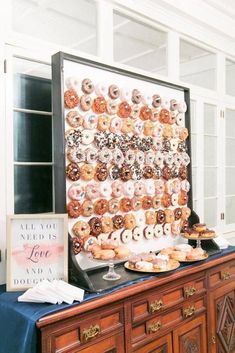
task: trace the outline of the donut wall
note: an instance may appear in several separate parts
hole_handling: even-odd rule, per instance
[[[61,73],[61,94],[62,120],[64,139],[64,163],[66,184],[65,193],[66,206],[69,218],[69,233],[72,238],[76,259],[82,268],[94,267],[93,261],[88,259],[87,254],[91,245],[102,240],[112,239],[126,246],[133,252],[157,250],[175,243],[183,230],[187,226],[190,213],[189,203],[190,179],[189,166],[190,160],[188,148],[189,132],[186,123],[187,105],[185,101],[185,90],[180,88],[127,72],[85,62],[72,58],[72,60],[63,60],[63,69]]]

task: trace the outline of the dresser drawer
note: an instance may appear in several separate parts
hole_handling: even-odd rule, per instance
[[[175,329],[176,325],[180,323],[195,317],[197,315],[204,312],[206,309],[206,299],[205,295],[200,297],[195,297],[195,299],[185,300],[182,304],[177,307],[162,313],[157,314],[154,318],[148,319],[142,322],[143,323],[133,324],[132,329],[131,336],[131,340],[133,347],[137,346],[142,343],[148,342],[157,337],[170,331]]]
[[[168,286],[162,289],[147,295],[146,296],[142,295],[141,299],[137,300],[133,300],[131,304],[132,320],[133,323],[139,322],[139,321],[152,316],[154,314],[156,314],[175,306],[181,303],[186,299],[195,297],[204,293],[206,289],[205,288],[205,278],[201,277],[193,277],[191,281],[182,282],[182,284],[175,286]]]
[[[208,271],[209,279],[209,286],[210,288],[222,286],[228,282],[233,281],[235,280],[235,260],[233,260],[218,266],[214,269]]]

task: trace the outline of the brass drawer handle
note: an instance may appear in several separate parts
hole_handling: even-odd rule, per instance
[[[159,321],[155,322],[153,324],[149,325],[148,329],[149,333],[154,333],[158,331],[162,326],[161,322]]]
[[[161,300],[156,300],[156,301],[150,304],[150,313],[153,313],[160,310],[163,306],[163,301]]]
[[[99,333],[100,335],[100,327],[97,323],[96,325],[92,325],[87,329],[83,330],[82,334],[85,340],[86,341],[97,336]]]
[[[194,315],[196,310],[194,306],[190,306],[192,307],[188,306],[190,307],[183,309],[183,314],[184,318],[187,318],[193,315]]]
[[[196,292],[196,288],[194,287],[188,287],[190,288],[185,288],[184,293],[185,297],[188,298],[191,296],[193,296]]]
[[[230,278],[230,273],[228,272],[223,272],[222,275],[222,280],[229,280]]]

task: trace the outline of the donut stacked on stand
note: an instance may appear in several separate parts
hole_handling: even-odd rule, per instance
[[[192,228],[185,229],[184,236],[190,239],[198,239],[203,238],[207,239],[214,238],[216,234],[214,233],[216,232],[207,228],[206,224],[202,223],[196,223],[198,224],[194,224]]]
[[[74,251],[77,255],[82,250],[87,251],[92,243],[98,244],[108,239],[126,244],[143,240],[148,240],[168,235],[176,236],[188,227],[188,221],[191,211],[187,206],[189,188],[187,167],[190,162],[186,142],[188,131],[184,126],[184,114],[187,108],[185,102],[181,102],[174,99],[168,100],[163,98],[155,92],[147,96],[137,88],[123,89],[114,84],[107,85],[92,82],[88,77],[81,80],[71,77],[66,79],[64,96],[65,116],[66,166],[67,211],[70,219],[69,223],[74,245]]]

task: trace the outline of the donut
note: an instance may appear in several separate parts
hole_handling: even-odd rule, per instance
[[[119,246],[114,250],[115,252],[117,260],[118,259],[123,259],[127,258],[130,254],[130,252],[128,248],[123,246]],[[123,234],[123,239],[126,240],[124,239],[128,240],[126,242],[129,242],[128,237],[130,237],[128,234],[130,232],[128,231],[127,230],[125,234]],[[122,240],[122,233],[125,232],[124,230],[121,234],[121,239],[125,244],[125,241]],[[132,232],[131,234],[131,238],[132,238]]]
[[[106,112],[106,108],[107,104],[105,98],[103,96],[99,96],[97,97],[93,100],[92,109],[95,112],[93,113],[100,114],[104,114],[102,113]]]
[[[188,130],[187,128],[183,128],[180,130],[179,137],[180,139],[184,141],[188,138],[189,135]]]
[[[116,244],[118,244],[120,240],[120,232],[118,231],[114,231],[110,233],[108,237],[108,240],[112,241]],[[118,245],[115,245],[115,249],[117,246]]]
[[[171,118],[169,110],[165,109],[161,109],[158,116],[159,120],[160,123],[165,124],[170,124],[171,122]]]
[[[185,113],[187,110],[187,106],[185,101],[182,101],[178,102],[178,109],[179,113]]]
[[[104,213],[108,212],[108,201],[104,199],[99,199],[101,200],[97,200],[94,204],[94,210],[96,214],[101,215],[106,214]]]
[[[178,150],[177,148],[178,152],[186,152],[187,150],[186,142],[184,141],[180,141],[178,144]]]
[[[121,100],[127,101],[131,100],[132,94],[130,90],[128,89],[130,88],[124,87],[120,90],[120,96]]]
[[[75,108],[77,105],[78,107],[79,102],[79,98],[75,90],[71,89],[66,91],[65,90],[64,97],[64,102],[66,107],[70,109]]]
[[[70,180],[75,181],[79,180],[80,178],[81,172],[80,174],[80,169],[77,163],[71,163],[67,165],[66,170],[66,174],[67,176]]]
[[[134,185],[132,181],[128,181],[124,184],[124,187],[123,191],[124,195],[129,197],[133,197],[134,193]]]
[[[185,152],[183,152],[182,155],[182,163],[185,167],[186,166],[190,163],[190,159],[189,155]]]
[[[94,132],[93,130],[85,129],[81,132],[81,140],[82,144],[86,145],[90,145],[94,140]]]
[[[174,193],[171,195],[171,202],[172,206],[176,206],[178,203],[178,194]]]
[[[132,210],[132,206],[131,199],[126,197],[124,199],[123,197],[120,201],[119,206],[120,210],[124,212],[128,212]]]
[[[215,235],[215,231],[209,229],[205,229],[207,230],[201,232],[200,235],[202,238],[213,238]]]
[[[145,156],[145,164],[150,165],[152,165],[154,163],[155,157],[155,153],[152,151],[148,151]]]
[[[118,109],[118,105],[117,102],[111,101],[107,101],[106,103],[107,107],[106,108],[107,112],[109,115],[113,115],[117,114]]]
[[[88,148],[82,153],[85,155],[85,159],[88,164],[95,163],[97,159],[97,150],[93,148]]]
[[[182,127],[183,125],[184,127],[184,115],[180,113],[179,112],[176,116],[176,119],[175,120],[177,125]]]
[[[151,120],[153,115],[152,110],[148,105],[145,105],[141,107],[140,110],[139,115],[140,119],[144,121],[149,120]]]
[[[66,120],[69,125],[74,128],[79,128],[77,127],[82,126],[83,122],[83,117],[78,113],[80,112],[74,111],[69,111],[66,116]]]
[[[110,130],[112,133],[116,133],[121,131],[122,121],[119,117],[113,117],[110,122]]]
[[[190,188],[190,184],[186,178],[185,180],[181,181],[181,189],[186,192],[189,192]]]
[[[189,228],[189,224],[188,220],[182,220],[181,223],[181,232],[183,233],[187,232]]]
[[[129,180],[132,179],[133,172],[132,171],[130,167],[126,165],[123,165],[120,169],[120,177],[123,182],[124,180],[124,182]]]
[[[87,185],[86,184],[85,191],[86,196],[89,200],[93,200],[99,197],[100,196],[99,185],[98,183],[93,183],[95,182],[91,183]]]
[[[120,91],[117,85],[113,84],[109,86],[108,90],[108,94],[111,99],[115,99],[119,98],[120,94]]]
[[[83,95],[80,99],[80,106],[83,111],[87,111],[91,109],[92,105],[92,98],[88,95]]]
[[[187,192],[183,191],[181,191],[178,197],[178,202],[180,206],[185,206],[188,202],[188,197]]]
[[[186,207],[182,207],[182,214],[181,219],[184,220],[188,220],[189,216],[190,218],[191,212],[190,208]]]
[[[177,180],[172,181],[172,189],[174,193],[179,193],[181,188],[181,184],[180,180],[176,179]]]
[[[146,211],[145,214],[145,223],[149,225],[152,225],[156,223],[156,215],[154,211]]]
[[[71,185],[68,190],[68,194],[69,198],[73,200],[78,201],[84,198],[85,196],[85,192],[83,184],[80,182],[76,182]]]
[[[132,232],[132,236],[133,240],[137,241],[142,240],[143,236],[143,232],[141,228],[139,227],[135,227]]]
[[[162,139],[156,138],[157,137],[153,138],[153,149],[158,152],[160,152],[162,149]]]
[[[137,89],[133,89],[132,94],[132,95],[131,99],[134,104],[138,104],[141,103],[142,100],[142,96],[139,90]]]
[[[138,120],[134,122],[134,133],[138,135],[142,134],[144,129],[144,123],[142,121],[138,121]]]
[[[155,155],[155,160],[154,160],[156,165],[160,167],[164,166],[163,165],[164,157],[163,153],[162,153],[158,151]]]
[[[88,224],[89,222],[90,230],[90,234],[94,236],[97,236],[102,233],[102,227],[101,220],[97,217],[93,217],[89,220]]]
[[[82,91],[86,94],[91,94],[94,90],[94,86],[92,82],[89,78],[85,78],[87,79],[83,79],[81,87]]]
[[[81,251],[84,243],[82,238],[76,236],[72,238],[72,247],[74,255],[78,255]]]
[[[151,225],[147,225],[149,226],[145,227],[143,232],[144,236],[147,240],[153,239],[154,235],[154,227]]]
[[[69,129],[65,134],[65,138],[67,146],[68,147],[79,147],[80,144],[82,139],[81,136],[81,131],[77,129]]]
[[[70,77],[66,78],[65,82],[68,89],[72,89],[76,91],[79,91],[80,87],[81,81],[78,77]]]
[[[178,143],[177,139],[171,139],[170,142],[170,147],[173,152],[176,152],[178,148]]]
[[[181,208],[176,208],[174,211],[175,220],[179,220],[181,218],[182,214],[182,212]]]
[[[72,230],[75,235],[81,238],[83,238],[89,236],[90,232],[90,227],[88,223],[83,221],[77,221],[73,226]]]
[[[139,117],[139,113],[140,109],[138,105],[136,104],[135,103],[132,107],[130,118],[134,120],[135,120]]]
[[[123,216],[119,215],[114,215],[116,216],[112,217],[113,225],[114,229],[120,229],[124,227],[124,220]]]
[[[164,185],[165,185],[165,192],[171,194],[173,193],[173,190],[172,181],[166,181]]]
[[[141,180],[143,176],[143,172],[139,165],[136,163],[132,166],[131,167],[131,168],[133,172],[132,179],[135,180]]]
[[[159,179],[160,180],[156,180],[155,183],[155,189],[156,195],[162,195],[164,193],[165,185],[163,180]]]
[[[99,96],[105,96],[107,94],[108,90],[106,85],[104,84],[106,83],[98,83],[95,87],[95,91],[98,97]]]
[[[163,228],[162,224],[156,224],[154,227],[154,236],[157,238],[161,237],[163,234]]]
[[[165,180],[169,180],[172,176],[171,168],[169,166],[165,166],[162,171],[162,175]]]
[[[94,210],[94,208],[93,203],[89,200],[85,200],[82,205],[81,210],[82,210],[81,213],[84,217],[89,217],[93,214]]]
[[[111,217],[105,216],[104,215],[101,219],[102,228],[102,232],[105,233],[109,233],[113,231],[113,223]]]
[[[154,171],[152,167],[148,165],[144,167],[143,170],[143,177],[147,179],[153,178],[154,174]]]
[[[170,102],[170,110],[173,111],[178,110],[178,104],[176,99],[171,99]]]
[[[145,155],[143,151],[138,151],[136,154],[136,161],[139,165],[143,165],[145,161]]]
[[[123,186],[122,182],[121,182],[117,180],[113,182],[111,186],[112,190],[112,196],[115,197],[119,198],[120,197],[123,195]]]
[[[100,151],[99,150],[98,157],[98,158],[100,162],[105,164],[109,163],[112,159],[112,154],[111,150],[107,149],[109,148],[105,148]]]
[[[161,107],[161,99],[160,95],[156,94],[152,96],[152,105],[154,108],[158,108]]]
[[[100,188],[99,186],[101,196],[107,199],[108,198],[111,196],[112,190],[111,185],[109,183],[103,182],[104,183],[100,183]]]
[[[165,223],[163,226],[163,231],[164,235],[170,235],[171,233],[171,224],[169,223]]]
[[[201,232],[206,231],[207,227],[206,229],[206,224],[204,223],[197,223],[193,225],[193,230],[194,230],[200,233]]]
[[[109,207],[109,212],[112,214],[114,214],[118,212],[119,208],[119,200],[114,198],[113,198],[111,200],[110,199],[108,203]]]
[[[107,241],[108,239],[108,234],[106,233],[102,233],[97,236],[97,241],[98,239],[99,244],[101,244]]]
[[[94,167],[90,164],[83,164],[80,169],[81,177],[82,180],[89,181],[93,179],[95,175],[95,171]]]
[[[184,233],[186,237],[192,239],[190,238],[194,239],[197,239],[199,236],[199,232],[193,229],[188,228]]]
[[[126,214],[124,217],[124,225],[126,229],[131,230],[135,228],[136,226],[136,219],[134,215],[132,214]]]
[[[152,195],[152,197],[155,193],[155,185],[153,180],[147,180],[145,183],[145,187],[147,195]]]
[[[141,198],[137,197],[133,197],[131,200],[132,209],[135,211],[137,211],[141,209],[142,207],[142,202]]]
[[[115,257],[115,253],[114,250],[102,250],[99,252],[95,253],[94,257],[102,260],[110,260],[114,258]]]
[[[153,207],[153,198],[150,196],[144,196],[142,199],[142,208],[145,210],[147,210]]]
[[[153,208],[156,209],[160,208],[161,204],[161,198],[160,200],[159,196],[154,196],[153,199]]]
[[[98,181],[104,181],[106,180],[108,176],[108,172],[106,164],[102,163],[101,163],[97,165],[95,171],[95,176]]]
[[[123,119],[121,126],[121,132],[126,133],[124,134],[132,133],[134,129],[134,125],[133,120],[130,119],[132,118],[127,117],[129,118]]]
[[[115,180],[119,178],[120,174],[120,168],[116,165],[112,166],[109,170],[109,175],[111,180]]]
[[[162,130],[162,136],[165,138],[172,138],[173,136],[173,129],[171,125],[167,124],[165,125],[164,126]]]
[[[75,200],[70,201],[67,205],[67,212],[69,217],[72,218],[77,218],[81,215],[82,211],[80,202]]]
[[[167,193],[164,193],[162,197],[161,196],[161,200],[162,206],[164,206],[166,208],[168,208],[171,204],[171,195]]]
[[[173,235],[179,235],[181,230],[181,227],[179,222],[173,222],[171,225],[171,231]]]
[[[163,224],[165,221],[165,214],[164,210],[160,209],[161,210],[156,211],[157,224]]]
[[[97,128],[100,131],[105,131],[109,130],[110,124],[110,118],[106,115],[101,115],[98,117]]]
[[[84,162],[85,160],[85,155],[82,149],[81,149],[77,147],[73,148],[68,148],[67,151],[67,157],[70,162],[79,163]]]
[[[119,117],[124,118],[128,118],[130,116],[131,112],[131,107],[128,103],[127,101],[124,101],[120,103],[118,107],[118,111],[117,113]]]
[[[145,121],[144,124],[144,132],[143,132],[145,136],[153,136],[154,127],[154,123],[152,121],[148,120],[149,121]]]
[[[145,188],[145,184],[143,182],[139,181],[140,182],[135,182],[134,187],[134,194],[137,196],[141,196],[146,192]]]

